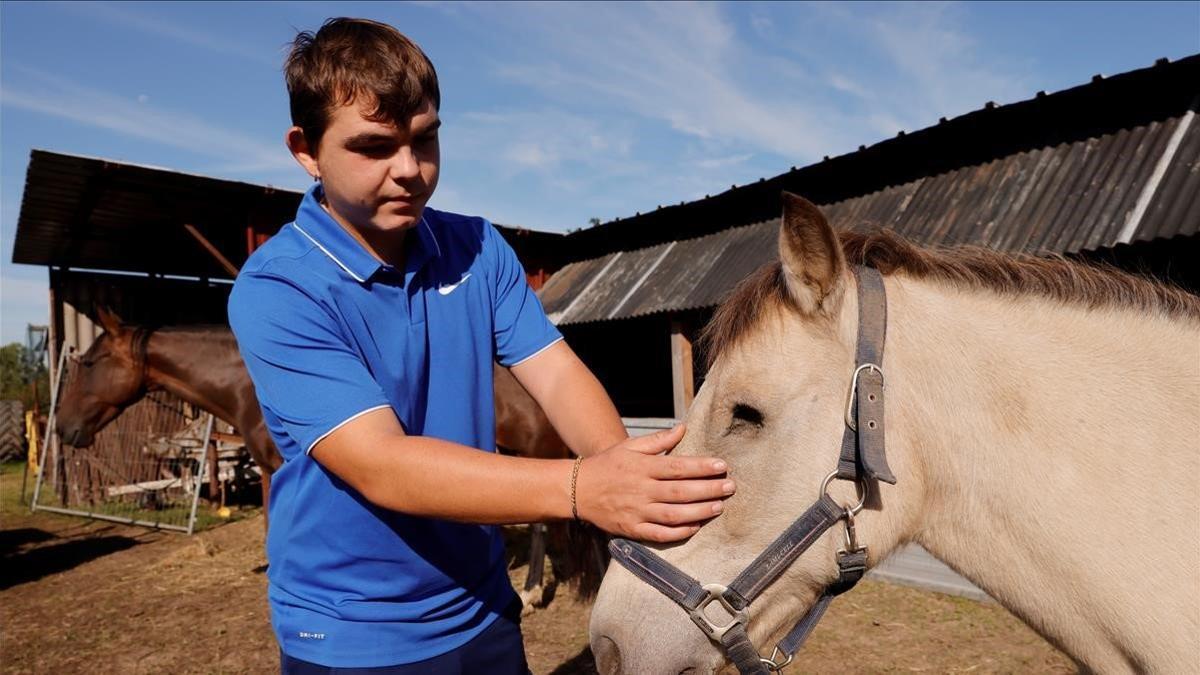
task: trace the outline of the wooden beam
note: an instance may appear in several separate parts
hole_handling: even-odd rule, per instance
[[[230,434],[214,431],[211,434],[211,438],[218,441],[223,442],[240,445],[246,445],[243,436],[236,434]]]
[[[678,321],[671,321],[671,353],[674,415],[677,420],[685,417],[694,397],[694,385],[692,344],[687,334],[685,324]]]
[[[190,224],[185,223],[183,227],[200,245],[208,251],[214,258],[231,276],[235,277],[238,275],[239,269],[235,266],[206,238],[201,234],[197,228]]]

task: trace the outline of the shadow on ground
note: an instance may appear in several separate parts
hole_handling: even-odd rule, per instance
[[[551,675],[591,675],[597,673],[593,655],[589,647],[584,647],[580,652],[570,659],[562,663],[551,672]]]
[[[0,590],[6,589],[66,571],[83,564],[118,551],[129,549],[139,543],[136,539],[118,535],[103,536],[72,540],[35,547],[21,553],[11,553],[23,543],[40,543],[55,538],[53,534],[32,528],[22,528],[0,532],[0,563],[7,572],[0,578]]]

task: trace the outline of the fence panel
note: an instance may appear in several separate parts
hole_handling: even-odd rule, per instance
[[[212,416],[165,392],[152,392],[124,411],[98,434],[90,447],[78,448],[61,443],[56,434],[48,433],[43,445],[43,469],[39,474],[33,509],[63,513],[163,529],[191,532],[196,528],[196,507],[200,489],[207,477],[207,455],[213,424]],[[59,369],[62,379],[55,388],[55,395],[66,389],[73,372],[72,364],[67,362]],[[49,428],[56,428],[57,410],[55,406]]]

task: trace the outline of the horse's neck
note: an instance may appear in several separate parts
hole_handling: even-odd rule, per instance
[[[1135,643],[1146,633],[1166,629],[1138,617],[1148,597],[1188,615],[1195,635],[1197,588],[1172,594],[1173,577],[1191,579],[1200,557],[1194,542],[1200,510],[1194,486],[1200,460],[1195,444],[1200,432],[1196,395],[1200,385],[1200,344],[1195,323],[1115,309],[1090,310],[1039,299],[953,291],[902,279],[889,280],[890,311],[886,363],[890,441],[902,449],[919,485],[920,503],[908,505],[917,540],[1072,654],[1098,654],[1089,666],[1101,670],[1147,667],[1150,656],[1131,653],[1114,635]],[[1140,644],[1156,644],[1153,635]]]
[[[238,400],[241,378],[237,377],[238,370],[243,368],[237,351],[229,345],[222,335],[187,331],[166,331],[153,333],[147,348],[148,386],[161,388],[235,425],[241,424]]]

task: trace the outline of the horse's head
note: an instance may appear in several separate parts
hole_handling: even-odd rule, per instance
[[[701,583],[729,584],[740,572],[818,498],[823,479],[837,467],[846,414],[848,390],[854,369],[858,314],[854,279],[836,234],[816,207],[801,198],[785,194],[778,263],[768,265],[741,284],[715,315],[704,335],[712,365],[687,418],[688,432],[674,453],[725,457],[740,487],[723,512],[684,544],[656,548],[660,556]],[[591,644],[602,672],[712,672],[726,662],[724,653],[703,634],[679,605],[614,563],[605,577],[591,620]],[[750,606],[749,635],[760,651],[792,626],[838,576],[835,556],[843,541],[842,526],[837,524],[805,552]],[[872,562],[897,543],[882,520],[900,516],[879,509],[897,489],[872,481],[872,496],[857,520],[858,539],[869,545]],[[853,482],[834,481],[828,492],[839,505],[858,501]],[[718,626],[727,622],[728,614],[715,601],[704,610]],[[901,475],[906,462],[891,460],[891,466]]]
[[[82,447],[91,445],[96,434],[131,404],[137,400],[145,390],[144,375],[145,342],[148,332],[124,326],[116,315],[104,307],[97,313],[105,331],[82,356],[75,358],[71,375],[60,394],[56,425],[62,440],[71,445]]]

